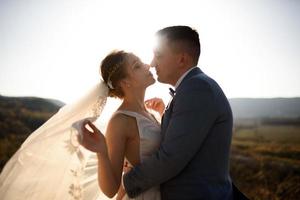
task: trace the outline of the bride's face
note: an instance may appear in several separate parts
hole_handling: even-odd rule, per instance
[[[128,65],[127,66],[127,78],[126,78],[130,87],[135,88],[145,88],[155,83],[155,80],[151,72],[149,71],[150,67],[149,65],[142,62],[138,57],[133,54],[129,54],[127,60]]]

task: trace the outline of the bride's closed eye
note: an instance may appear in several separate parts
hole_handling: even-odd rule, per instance
[[[145,65],[143,62],[139,61],[140,62],[136,62],[133,66],[133,69],[138,69]]]
[[[140,65],[139,63],[135,65],[134,68],[137,69],[141,67],[141,63]]]

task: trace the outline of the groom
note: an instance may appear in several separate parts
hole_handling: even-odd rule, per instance
[[[205,199],[218,199],[223,200],[232,199],[232,185],[229,173],[229,156],[232,133],[232,114],[230,106],[227,99],[222,90],[216,82],[200,70],[197,66],[200,53],[200,45],[198,33],[189,27],[185,26],[173,26],[162,29],[156,33],[159,39],[159,44],[154,50],[154,57],[151,65],[155,67],[159,82],[170,84],[175,87],[175,91],[174,96],[164,113],[161,126],[162,142],[160,148],[156,153],[124,175],[123,183],[129,197],[134,197],[146,190],[154,186],[161,185],[162,200]]]

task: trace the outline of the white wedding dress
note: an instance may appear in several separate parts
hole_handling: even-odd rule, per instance
[[[105,114],[101,114],[107,99],[108,89],[105,83],[102,82],[96,86],[86,95],[78,101],[72,104],[64,106],[51,118],[29,136],[18,150],[5,165],[0,175],[0,200],[34,200],[38,199],[45,200],[100,200],[109,199],[100,190],[97,179],[98,165],[96,154],[87,150],[78,143],[78,131],[71,126],[76,122],[85,118],[99,118],[95,123],[100,130],[104,132],[107,123],[107,119],[104,120]],[[160,142],[160,125],[156,122],[149,119],[140,114],[127,111],[118,111],[136,118],[141,139],[140,144],[140,151],[141,161],[156,150],[159,146]],[[145,192],[135,199],[160,199],[159,187],[155,187]],[[125,195],[124,200],[130,199]]]
[[[161,141],[161,136],[160,132],[161,132],[160,124],[156,121],[150,119],[138,113],[130,111],[125,110],[121,110],[116,112],[117,113],[121,113],[135,118],[137,122],[138,129],[140,138],[140,156],[141,162],[142,164],[143,160],[155,152],[159,148]],[[135,200],[159,200],[161,199],[159,186],[156,186],[144,192],[137,197],[133,198]],[[127,200],[131,199],[126,194],[125,197],[121,200]]]

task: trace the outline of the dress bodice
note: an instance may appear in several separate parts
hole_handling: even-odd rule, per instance
[[[125,110],[120,110],[115,113],[121,113],[135,118],[137,123],[140,140],[140,158],[141,162],[156,151],[157,151],[160,145],[161,141],[161,129],[160,124],[156,121],[136,112]],[[138,196],[134,198],[130,198],[126,195],[121,199],[123,200],[159,200],[161,199],[160,190],[160,186],[156,186],[149,189]]]
[[[135,118],[137,123],[139,133],[140,141],[140,158],[143,163],[143,159],[152,154],[159,148],[161,140],[161,136],[160,132],[161,132],[160,124],[156,121],[136,112],[125,110],[120,110],[115,113],[121,113]]]

